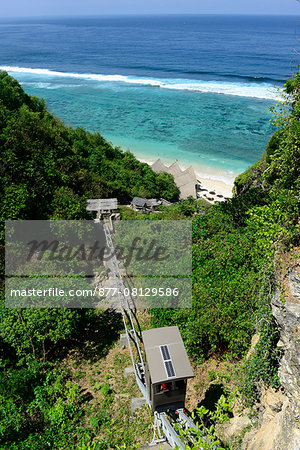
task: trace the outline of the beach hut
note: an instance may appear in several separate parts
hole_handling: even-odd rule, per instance
[[[162,201],[154,198],[151,199],[147,199],[146,202],[148,208],[150,209],[154,209],[159,206],[160,206],[162,202],[160,202]]]
[[[178,187],[180,187],[184,185],[189,183],[193,183],[195,188],[196,184],[195,179],[188,173],[181,173],[181,174],[175,177],[175,181]]]
[[[134,197],[131,202],[130,206],[134,209],[138,210],[139,211],[146,210],[147,208],[147,199],[138,197]]]
[[[155,199],[156,198],[149,199],[137,197],[134,197],[131,202],[130,206],[134,209],[140,212],[148,212],[154,209],[162,204],[161,200]]]
[[[200,190],[201,186],[198,181],[192,166],[189,167],[183,171],[182,171],[180,167],[176,161],[168,167],[162,163],[161,159],[159,159],[152,165],[152,169],[157,173],[166,172],[172,175],[177,186],[179,190],[179,195],[180,199],[185,199],[191,196],[196,199],[196,185]]]
[[[168,167],[164,165],[160,158],[152,164],[152,170],[157,173],[168,172]]]
[[[193,168],[194,167],[190,166],[188,168],[183,171],[183,173],[189,173],[191,177],[193,177],[195,179],[195,183],[199,182],[198,181]]]
[[[191,196],[196,199],[196,178],[195,178],[188,172],[182,172],[182,173],[174,178],[175,182],[179,189],[180,195],[180,199],[185,199]]]
[[[195,184],[192,182],[190,182],[186,184],[179,187],[179,193],[180,191],[179,198],[182,199],[186,199],[191,196],[196,199],[197,198],[196,193]]]
[[[168,173],[174,176],[174,178],[181,174],[183,172],[176,161],[168,167],[167,170]]]
[[[147,390],[153,411],[164,411],[168,409],[176,409],[184,406],[186,391],[187,380],[194,376],[193,371],[184,346],[179,330],[177,326],[157,328],[141,332],[144,345],[146,365],[145,367],[146,371],[145,376]]]

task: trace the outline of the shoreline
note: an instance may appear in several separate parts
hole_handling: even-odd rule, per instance
[[[201,176],[195,171],[196,174],[198,179],[201,183],[202,186],[209,191],[215,191],[217,195],[218,194],[224,195],[223,196],[223,197],[232,198],[233,193],[232,195],[233,184],[227,184],[224,182],[220,180],[214,179],[209,177],[205,177]]]
[[[218,194],[228,198],[232,198],[233,183],[226,183],[220,179],[214,178],[210,175],[205,176],[203,173],[199,173],[196,168],[192,165],[195,172],[197,178],[200,182],[202,188],[208,191],[214,191],[218,196]],[[135,153],[135,157],[141,162],[147,163],[151,167],[154,162],[147,159],[138,157]],[[201,197],[208,201],[204,195],[207,193],[204,191],[198,193]],[[180,167],[184,171],[187,167],[183,166],[180,161],[177,161]],[[218,199],[219,201],[222,199]]]
[[[178,155],[171,156],[173,153],[169,147],[168,152],[163,149],[159,151],[153,144],[147,148],[140,149],[141,143],[139,142],[130,142],[125,139],[120,139],[114,136],[106,136],[106,139],[114,145],[120,147],[124,152],[127,151],[131,152],[139,162],[147,163],[151,167],[157,159],[161,159],[166,166],[170,166],[176,161],[182,170],[183,171],[191,166],[193,168],[196,178],[200,183],[202,190],[198,191],[197,195],[203,198],[208,202],[213,203],[224,200],[224,198],[231,198],[235,178],[246,169],[242,169],[234,174],[234,172],[228,173],[222,171],[222,169],[214,169],[211,167],[207,167],[203,164],[185,160]],[[210,196],[210,191],[216,192]],[[206,197],[213,198],[210,200]]]

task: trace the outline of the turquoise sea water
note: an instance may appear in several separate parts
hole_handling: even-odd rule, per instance
[[[276,91],[290,75],[294,55],[296,18],[244,17],[208,16],[184,17],[64,19],[0,22],[0,67],[7,70],[20,81],[27,92],[45,98],[50,110],[73,126],[82,126],[93,131],[99,131],[114,144],[130,149],[140,158],[151,161],[161,157],[166,164],[176,159],[185,167],[191,164],[202,174],[229,181],[260,157],[273,130],[269,107],[275,105]]]
[[[29,81],[23,82],[25,88],[33,94],[45,97],[51,108],[58,115],[74,126],[81,126],[94,131],[100,130],[105,137],[115,144],[131,150],[140,158],[151,161],[160,157],[167,163],[177,159],[185,166],[193,164],[198,172],[228,179],[241,172],[253,161],[258,159],[271,133],[269,106],[272,102],[260,99],[250,99],[242,97],[208,93],[193,92],[181,90],[164,90],[153,87],[109,85],[97,82],[75,83],[69,81],[65,83],[54,78],[52,82],[44,83]]]

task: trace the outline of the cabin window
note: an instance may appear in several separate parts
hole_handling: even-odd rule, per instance
[[[184,389],[186,384],[186,380],[179,380],[172,383],[174,383],[174,387],[175,391],[177,389]]]
[[[180,390],[184,389],[186,384],[186,380],[179,380],[177,381],[169,382],[165,382],[158,384],[157,383],[154,387],[154,394],[172,392],[170,391]]]
[[[170,392],[172,389],[173,388],[172,383],[161,383],[161,385],[159,387],[159,392],[163,393],[166,392]]]
[[[156,384],[154,387],[154,394],[162,393],[166,393],[171,391],[175,388],[174,387],[172,382],[163,382],[165,383]]]

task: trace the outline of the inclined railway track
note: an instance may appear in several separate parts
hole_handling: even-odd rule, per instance
[[[142,341],[141,333],[136,330],[136,309],[133,301],[130,297],[123,295],[125,285],[121,275],[117,258],[115,254],[111,233],[113,232],[113,223],[110,217],[109,219],[102,221],[107,245],[110,250],[111,257],[108,263],[108,265],[114,280],[114,284],[117,289],[118,295],[118,303],[121,311],[126,335],[127,339],[133,368],[138,386],[150,409],[151,409],[151,404],[148,393],[145,380],[145,365],[142,354],[140,345]],[[183,407],[162,412],[154,411],[154,436],[152,441],[149,445],[149,449],[152,446],[160,447],[161,443],[166,442],[173,448],[177,447],[183,450],[195,441],[193,434],[193,430],[198,429],[191,418],[187,416]],[[185,439],[185,443],[182,442],[179,429],[186,431],[191,431]],[[136,350],[137,358],[134,357],[134,347]]]

